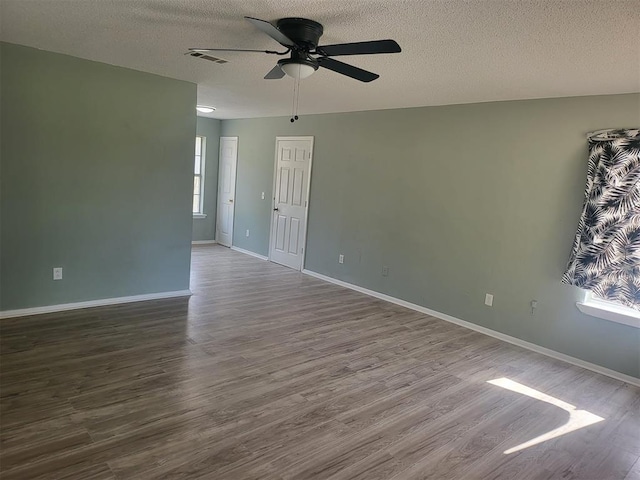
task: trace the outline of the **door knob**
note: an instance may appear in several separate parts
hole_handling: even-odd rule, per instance
[[[272,210],[277,211],[279,211],[279,209],[280,208],[276,207]]]
[[[229,199],[229,203],[233,203],[233,199]]]

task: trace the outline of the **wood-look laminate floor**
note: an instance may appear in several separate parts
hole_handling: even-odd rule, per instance
[[[4,320],[1,326],[1,479],[309,479],[580,479],[607,480],[640,478],[640,389],[626,384],[504,343],[453,325],[218,246],[193,248],[192,299],[164,300]],[[505,453],[551,431],[559,436],[511,453]]]

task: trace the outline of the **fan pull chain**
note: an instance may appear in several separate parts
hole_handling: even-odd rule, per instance
[[[299,99],[300,93],[300,78],[296,78],[296,96],[295,103],[294,120],[298,120]]]
[[[290,121],[292,123],[299,119],[298,114],[299,94],[300,89],[299,87],[300,81],[299,77],[294,80],[294,87],[292,105],[292,115]]]
[[[291,116],[290,120],[292,124],[295,120],[294,121],[295,109],[295,98],[296,88],[295,79],[294,81],[293,92],[292,99],[292,103]]]

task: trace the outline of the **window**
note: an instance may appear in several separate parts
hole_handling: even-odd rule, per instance
[[[588,134],[589,155],[583,208],[567,268],[562,278],[563,282],[593,292],[577,305],[579,309],[590,309],[590,314],[629,325],[640,326],[640,242],[640,206],[637,199],[640,194],[640,129],[609,129]]]
[[[196,136],[195,143],[195,154],[194,177],[193,204],[192,209],[194,218],[206,218],[203,209],[204,185],[205,155],[205,138],[200,136]]]
[[[634,327],[640,328],[640,312],[634,309],[609,300],[598,297],[591,292],[587,291],[583,302],[578,302],[577,306],[580,311],[585,314]]]

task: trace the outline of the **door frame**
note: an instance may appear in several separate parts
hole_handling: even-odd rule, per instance
[[[216,219],[214,236],[217,242],[219,240],[218,235],[218,227],[220,208],[220,192],[221,170],[221,166],[223,139],[235,139],[236,144],[235,167],[234,169],[235,175],[233,179],[234,189],[234,198],[232,226],[230,234],[229,248],[233,246],[233,237],[235,225],[235,209],[236,203],[235,203],[237,184],[237,170],[238,160],[239,140],[239,136],[220,136],[219,139],[218,174],[216,197]]]
[[[310,142],[310,151],[309,168],[307,176],[307,190],[305,198],[305,216],[303,228],[303,237],[301,243],[303,249],[302,253],[301,264],[299,271],[304,270],[306,261],[307,245],[306,246],[308,221],[310,192],[311,188],[311,177],[314,152],[314,136],[276,136],[274,159],[274,167],[272,193],[272,197],[270,213],[270,233],[268,257],[269,261],[275,263],[271,258],[272,249],[275,239],[274,231],[275,225],[274,220],[275,196],[276,192],[278,157],[278,147],[280,141],[287,141],[306,140]]]

